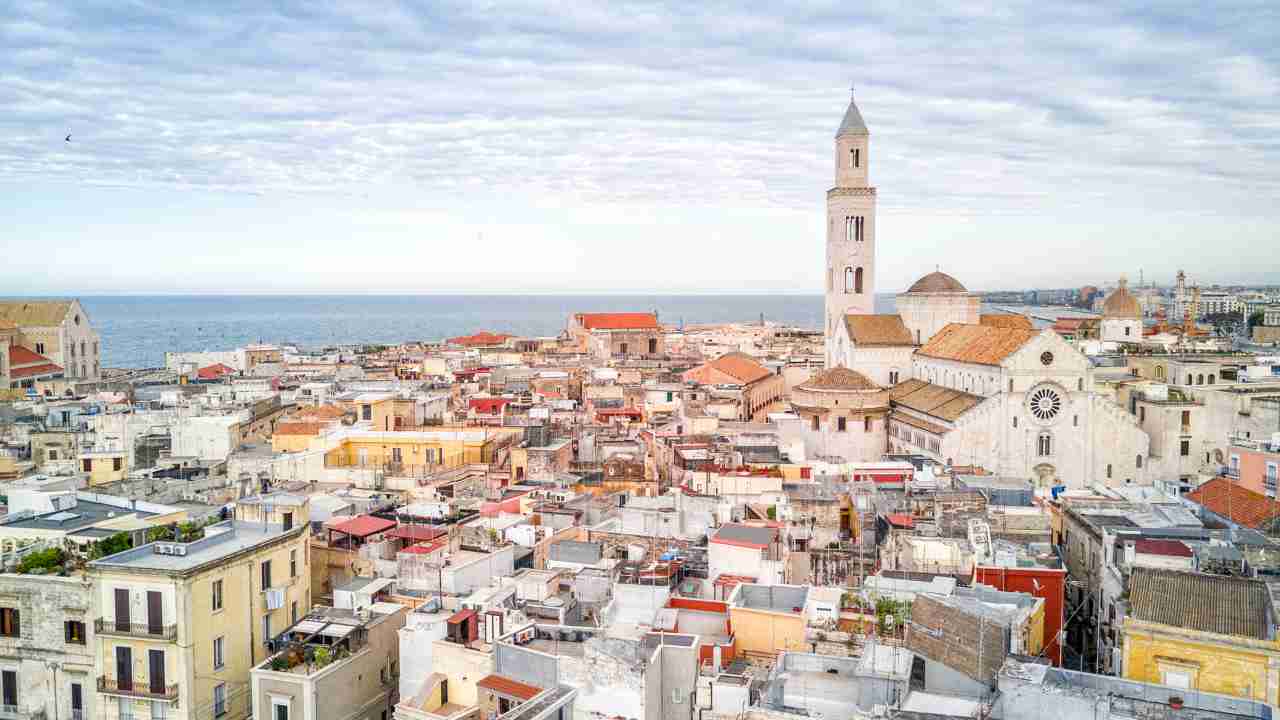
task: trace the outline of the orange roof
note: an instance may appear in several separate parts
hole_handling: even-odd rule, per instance
[[[1259,529],[1280,517],[1280,502],[1270,500],[1265,496],[1241,486],[1227,478],[1218,477],[1205,483],[1185,495],[1186,498],[1201,505],[1208,510],[1241,525],[1255,529]]]
[[[226,375],[236,374],[236,370],[222,363],[215,363],[208,366],[198,369],[196,374],[197,378],[209,380],[218,379]]]
[[[840,366],[836,366],[816,373],[799,385],[796,389],[807,390],[881,390],[879,386],[861,373]]]
[[[347,412],[342,409],[332,405],[324,405],[320,406],[305,407],[295,412],[294,416],[298,418],[338,419],[344,416]]]
[[[477,686],[487,689],[497,694],[521,699],[526,701],[531,699],[543,691],[539,688],[496,674],[490,674],[477,682]]]
[[[951,323],[932,337],[917,353],[922,356],[963,362],[997,366],[1039,333],[1035,329],[993,327],[982,325]]]
[[[656,313],[580,313],[575,316],[583,328],[590,330],[596,329],[609,330],[642,329],[659,329]]]
[[[702,384],[730,384],[725,381],[735,381],[743,386],[772,376],[772,372],[744,353],[732,352],[687,371],[682,376],[686,382],[696,382]]]
[[[45,363],[51,363],[50,359],[31,350],[21,345],[11,345],[9,356],[11,366],[27,365]]]
[[[455,337],[447,339],[448,344],[472,347],[479,346],[485,346],[500,345],[515,336],[501,333],[493,333],[483,330],[473,335]]]
[[[62,367],[52,363],[46,363],[34,366],[20,367],[11,368],[10,373],[10,377],[15,379],[55,374],[63,372]]]
[[[846,328],[850,338],[856,346],[893,346],[914,345],[911,334],[898,314],[847,314],[844,319]]]
[[[278,424],[274,432],[275,435],[314,436],[318,435],[324,427],[322,423],[308,422],[283,422]]]
[[[1024,315],[1018,314],[981,314],[979,320],[982,326],[1019,329],[1033,329],[1034,327],[1030,319]]]

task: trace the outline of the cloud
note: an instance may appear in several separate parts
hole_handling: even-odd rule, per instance
[[[1051,236],[1064,218],[1135,228],[1146,217],[1194,216],[1204,226],[1275,220],[1279,192],[1276,11],[1265,3],[1223,5],[1207,18],[1196,4],[1168,5],[1156,12],[1123,3],[1059,6],[1042,3],[975,5],[952,9],[824,2],[754,8],[697,3],[528,3],[234,4],[89,3],[74,10],[46,3],[19,3],[0,27],[0,182],[145,189],[157,193],[232,193],[253,197],[304,196],[323,206],[391,188],[434,206],[500,207],[511,201],[562,208],[566,225],[575,213],[601,206],[657,212],[700,208],[733,237],[735,209],[748,207],[817,214],[812,225],[821,228],[821,198],[831,176],[829,144],[851,81],[873,134],[872,169],[884,216],[903,216],[908,237],[881,237],[885,262],[910,263],[912,248],[934,247],[950,226],[918,219],[1040,217]],[[785,261],[818,279],[822,239],[811,237],[802,257]],[[881,267],[883,286],[905,281],[917,269]],[[1008,275],[974,266],[978,287]],[[1111,247],[1098,247],[1100,260],[1131,262]],[[476,223],[475,213],[454,215],[450,224]],[[759,267],[738,272],[768,277],[770,261]],[[990,235],[1001,248],[1022,239]],[[1199,251],[1193,242],[1180,251],[1190,260]],[[582,258],[595,271],[608,261]]]

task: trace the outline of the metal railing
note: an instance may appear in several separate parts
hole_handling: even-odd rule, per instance
[[[97,680],[97,688],[100,693],[123,696],[150,699],[176,700],[178,696],[178,684],[165,685],[154,689],[147,678],[134,678],[126,683],[121,683],[117,677],[99,676]]]
[[[122,623],[113,618],[96,618],[94,624],[95,632],[99,634],[134,637],[147,638],[172,642],[176,640],[176,625],[172,624],[158,626],[154,626],[149,623]]]

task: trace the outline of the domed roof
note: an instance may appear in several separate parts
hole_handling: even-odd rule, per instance
[[[934,293],[967,292],[966,288],[957,280],[953,277],[940,271],[936,271],[919,279],[908,289],[906,293]]]
[[[802,390],[878,390],[882,388],[859,372],[843,367],[834,367],[816,373],[796,388]]]
[[[1106,297],[1103,303],[1103,316],[1110,318],[1141,318],[1142,314],[1140,305],[1136,298],[1127,290],[1127,280],[1122,277],[1116,290]]]

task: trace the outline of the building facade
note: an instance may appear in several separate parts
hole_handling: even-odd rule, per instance
[[[827,216],[825,308],[826,360],[828,368],[836,365],[838,360],[833,342],[836,329],[847,313],[870,314],[874,311],[874,296],[876,188],[869,184],[869,131],[852,96],[835,138],[835,159],[834,186],[827,193]]]

